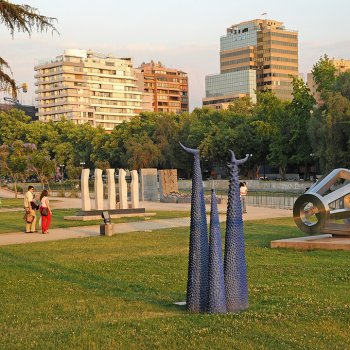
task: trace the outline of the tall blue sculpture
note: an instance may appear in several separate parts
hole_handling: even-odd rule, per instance
[[[181,147],[188,153],[194,156],[193,163],[192,185],[191,206],[190,241],[187,291],[186,306],[188,311],[195,312],[206,312],[208,303],[208,261],[209,257],[208,234],[206,215],[204,196],[202,177],[200,165],[199,153],[199,149],[191,149],[184,146],[180,143]]]
[[[211,198],[210,232],[209,245],[209,292],[208,313],[227,313],[224,275],[222,252],[222,246],[218,211],[216,194],[214,189],[212,189]]]
[[[246,265],[242,212],[238,175],[239,170],[238,166],[246,162],[249,156],[247,154],[246,158],[239,160],[236,159],[233,151],[231,151],[231,161],[228,165],[230,172],[227,213],[225,244],[224,269],[226,293],[226,303],[228,312],[235,312],[248,309],[248,294]]]

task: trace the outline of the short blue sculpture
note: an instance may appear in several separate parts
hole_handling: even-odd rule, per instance
[[[208,313],[227,313],[224,277],[221,236],[216,194],[214,189],[212,189],[211,198],[210,232],[209,245],[209,294]]]
[[[186,307],[188,311],[195,312],[203,312],[207,311],[208,301],[208,261],[209,257],[208,232],[204,196],[202,177],[200,165],[199,153],[199,149],[191,149],[184,146],[180,143],[181,147],[188,153],[194,156],[193,165],[192,184],[191,207],[190,239],[189,254],[189,260]]]
[[[226,294],[226,303],[228,312],[237,312],[248,308],[248,294],[244,238],[242,212],[240,197],[240,193],[238,177],[238,166],[246,162],[249,156],[247,154],[246,158],[239,160],[236,159],[233,151],[231,151],[231,161],[228,165],[230,172],[226,226],[225,247],[224,267]]]

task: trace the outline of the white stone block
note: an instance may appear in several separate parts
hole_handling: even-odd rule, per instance
[[[82,169],[81,178],[81,191],[82,209],[83,211],[87,211],[91,210],[91,202],[89,192],[89,177],[90,169]]]
[[[125,177],[126,177],[126,173],[124,169],[119,169],[119,193],[120,209],[128,209],[127,194],[127,183]]]
[[[98,210],[103,210],[103,187],[102,174],[102,170],[100,169],[95,169],[95,174],[94,172],[95,178],[94,188],[95,198],[95,209]]]
[[[131,179],[132,177],[131,186],[131,200],[132,208],[139,208],[139,178],[138,174],[136,170],[132,170],[134,171],[131,171]]]
[[[116,195],[115,176],[115,169],[107,169],[106,172],[107,172],[108,190],[108,209],[114,210],[115,208],[116,210]]]

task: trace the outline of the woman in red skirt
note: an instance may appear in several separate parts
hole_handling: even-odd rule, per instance
[[[46,234],[50,233],[48,231],[50,226],[52,214],[49,203],[48,196],[48,192],[47,190],[43,190],[40,197],[41,205],[40,204],[41,221],[42,233]]]

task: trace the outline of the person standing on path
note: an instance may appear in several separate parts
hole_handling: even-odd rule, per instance
[[[240,185],[240,191],[242,207],[242,211],[243,213],[247,213],[246,206],[246,198],[248,190],[247,185],[246,187],[246,182],[243,182],[241,187]]]
[[[29,186],[27,191],[24,197],[24,204],[25,214],[26,220],[25,233],[30,233],[37,232],[36,227],[36,215],[35,210],[32,205],[34,201],[34,188],[33,186]],[[31,215],[33,218],[32,222],[27,222],[30,221],[26,218]]]
[[[49,229],[51,222],[52,212],[50,208],[48,196],[48,192],[47,190],[43,190],[40,196],[40,201],[41,201],[40,205],[41,221],[42,232],[43,234],[47,234],[49,233]]]

